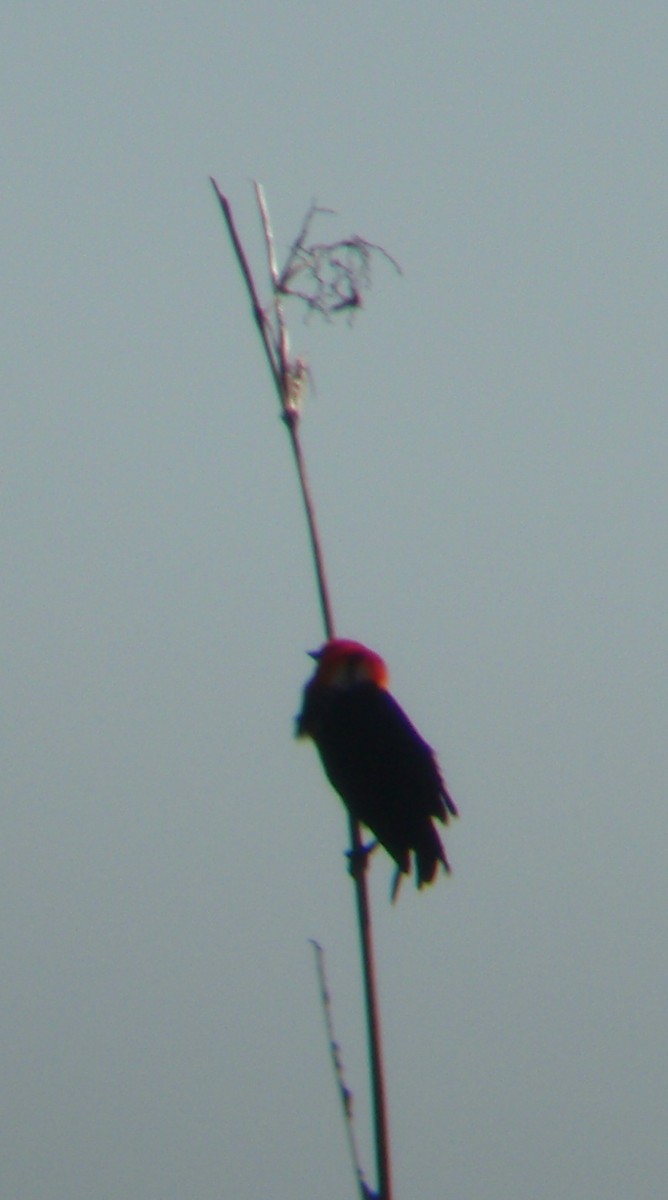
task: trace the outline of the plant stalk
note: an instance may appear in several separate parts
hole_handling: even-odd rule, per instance
[[[253,276],[237,231],[229,202],[212,177],[211,182],[221,208],[232,244],[248,293],[253,314],[278,394],[282,419],[288,431],[306,517],[324,631],[327,641],[335,636],[335,626],[315,512],[299,435],[299,411],[291,392],[293,368],[289,360],[288,340],[281,300],[280,279],[275,258],[273,238],[264,194],[257,183],[255,190],[264,231],[271,277],[277,333],[260,303]],[[367,882],[368,854],[363,845],[359,823],[349,814],[351,876],[354,881],[364,990],[376,1160],[377,1185],[376,1200],[392,1200],[391,1162],[380,1017],[371,916]],[[369,1200],[373,1194],[360,1178],[361,1200]]]

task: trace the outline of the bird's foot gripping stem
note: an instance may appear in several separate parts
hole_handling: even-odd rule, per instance
[[[378,840],[374,840],[367,844],[361,844],[357,847],[347,850],[345,854],[348,860],[348,867],[350,875],[356,879],[362,875],[367,867],[368,860],[371,854],[376,848],[378,844]]]

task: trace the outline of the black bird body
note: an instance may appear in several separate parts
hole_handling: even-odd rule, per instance
[[[448,860],[433,819],[445,823],[458,812],[443,780],[434,753],[386,687],[387,671],[382,659],[356,642],[332,641],[317,653],[320,666],[305,688],[302,710],[297,719],[297,733],[314,739],[327,776],[353,816],[368,828],[393,858],[401,873],[410,873],[412,852],[415,857],[417,887],[434,880],[439,863],[449,872]]]

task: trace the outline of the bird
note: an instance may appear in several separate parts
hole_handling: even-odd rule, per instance
[[[443,843],[434,824],[434,818],[445,825],[458,814],[433,751],[389,691],[389,672],[383,657],[359,642],[343,638],[331,638],[319,649],[308,653],[317,662],[315,672],[305,684],[301,710],[296,719],[296,736],[312,738],[327,776],[353,818],[368,828],[397,864],[392,896],[394,900],[403,875],[410,875],[413,862],[417,889],[433,881],[440,865],[446,873],[451,870]]]

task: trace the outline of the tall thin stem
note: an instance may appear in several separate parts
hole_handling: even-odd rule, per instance
[[[288,430],[306,517],[316,579],[316,583],[326,639],[335,638],[335,627],[333,614],[325,572],[324,560],[310,487],[306,470],[306,466],[299,436],[298,413],[287,410],[282,415]]]
[[[368,855],[364,851],[359,823],[349,814],[350,857],[355,888],[362,969],[364,985],[368,1047],[374,1121],[374,1136],[378,1190],[378,1200],[392,1200],[390,1147],[380,1015],[371,914],[367,882]],[[306,475],[298,432],[298,419],[294,413],[294,419],[286,421],[290,434],[311,540],[317,582],[327,639],[336,636],[312,499]]]
[[[250,267],[236,229],[230,205],[215,181],[211,179],[250,299],[252,311],[265,351],[278,395],[282,419],[288,431],[306,517],[325,636],[329,640],[335,636],[335,626],[315,512],[299,435],[299,411],[291,389],[295,376],[294,368],[289,359],[288,340],[281,300],[280,282],[267,206],[262,189],[256,184],[256,195],[263,225],[273,292],[276,332],[260,303]],[[366,873],[368,857],[364,851],[359,823],[349,816],[352,873],[355,889],[364,990],[372,1100],[377,1179],[377,1200],[392,1200],[391,1161],[379,1006],[371,916]],[[369,1200],[371,1193],[363,1180],[359,1178],[362,1200]]]
[[[368,855],[364,853],[359,823],[349,816],[349,827],[353,861],[360,863],[361,867],[355,874],[356,901],[363,977],[364,981],[368,1047],[372,1095],[378,1200],[392,1200],[391,1158],[380,1013],[375,964],[375,957],[366,873]]]

